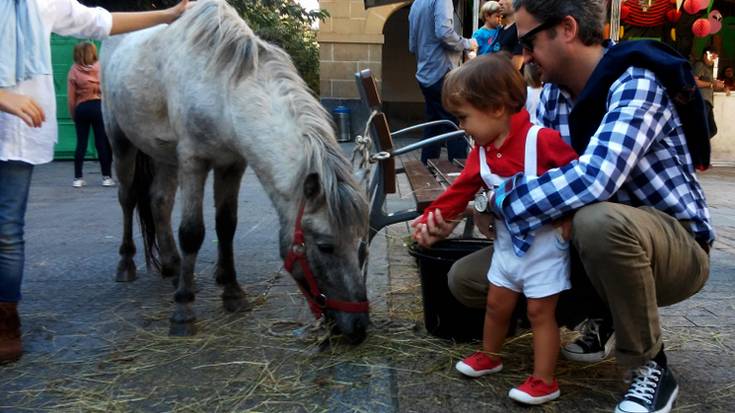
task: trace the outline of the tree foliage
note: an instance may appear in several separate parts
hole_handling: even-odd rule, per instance
[[[311,89],[315,91],[319,91],[319,48],[316,36],[316,32],[312,27],[316,21],[321,21],[329,15],[326,11],[309,11],[305,9],[295,0],[227,0],[248,23],[255,33],[264,39],[281,47],[290,55],[297,69]],[[162,9],[177,3],[177,0],[81,0],[84,4],[103,7],[111,11],[128,11]]]
[[[319,91],[319,47],[316,37],[316,31],[312,29],[312,25],[328,16],[327,11],[308,11],[293,0],[228,0],[250,25],[253,30],[264,39],[281,47],[290,55],[295,65],[306,82],[314,91]]]

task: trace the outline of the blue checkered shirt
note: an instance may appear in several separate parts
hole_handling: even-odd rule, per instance
[[[512,236],[516,254],[521,256],[531,247],[534,230],[586,205],[601,201],[609,201],[635,206],[652,206],[680,220],[690,220],[692,233],[699,240],[713,241],[715,236],[702,188],[698,182],[686,144],[684,133],[673,103],[660,83],[652,72],[641,68],[631,67],[613,83],[607,96],[607,113],[579,159],[559,168],[552,169],[537,178],[525,177],[521,172],[507,182],[505,191],[499,191],[495,200],[495,210],[505,221]],[[544,126],[559,130],[563,138],[569,143],[571,139],[568,120],[573,104],[570,94],[554,85],[546,84],[542,93],[537,111],[539,122]]]

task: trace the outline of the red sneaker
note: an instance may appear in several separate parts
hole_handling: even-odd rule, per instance
[[[529,376],[527,380],[521,385],[510,390],[509,395],[510,398],[521,403],[533,405],[542,404],[549,401],[557,399],[560,395],[560,391],[555,377],[553,381],[549,386],[542,380],[533,376]]]
[[[493,358],[482,352],[476,352],[468,357],[456,363],[456,369],[461,373],[470,377],[481,377],[481,376],[501,371],[503,367],[502,362],[500,358]]]

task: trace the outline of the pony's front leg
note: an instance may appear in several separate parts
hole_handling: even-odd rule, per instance
[[[195,298],[194,287],[194,271],[197,255],[205,236],[205,228],[203,222],[202,204],[205,180],[209,169],[206,163],[200,160],[189,158],[180,160],[179,167],[179,179],[181,190],[182,212],[182,218],[179,230],[179,242],[182,254],[181,270],[177,289],[174,296],[175,304],[175,309],[170,321],[170,334],[178,336],[189,336],[195,333],[194,327],[195,315],[193,309],[193,303]]]
[[[177,167],[158,163],[151,190],[151,209],[155,224],[156,236],[159,248],[160,260],[160,269],[162,277],[173,277],[174,286],[177,286],[180,272],[181,260],[176,245],[172,230],[171,221],[171,214],[173,207],[175,198],[177,182]]]
[[[214,193],[216,212],[216,229],[218,240],[218,259],[215,271],[216,282],[223,287],[222,299],[225,310],[229,312],[234,312],[240,310],[249,310],[251,307],[244,292],[237,281],[233,253],[233,240],[237,223],[237,211],[239,190],[241,181],[246,166],[245,162],[224,168],[214,168]]]

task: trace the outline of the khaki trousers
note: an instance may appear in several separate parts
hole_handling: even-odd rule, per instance
[[[616,336],[616,355],[619,362],[627,366],[636,366],[654,357],[662,349],[661,330],[658,307],[672,305],[690,297],[701,289],[709,276],[709,256],[695,240],[685,222],[680,222],[667,214],[650,207],[634,207],[608,202],[602,202],[581,208],[574,216],[572,241],[591,284],[610,309]],[[473,253],[456,262],[448,274],[450,290],[459,301],[470,307],[481,308],[485,305],[488,283],[486,276],[493,250],[489,248]],[[572,294],[565,298],[573,300],[575,287],[573,276]]]

